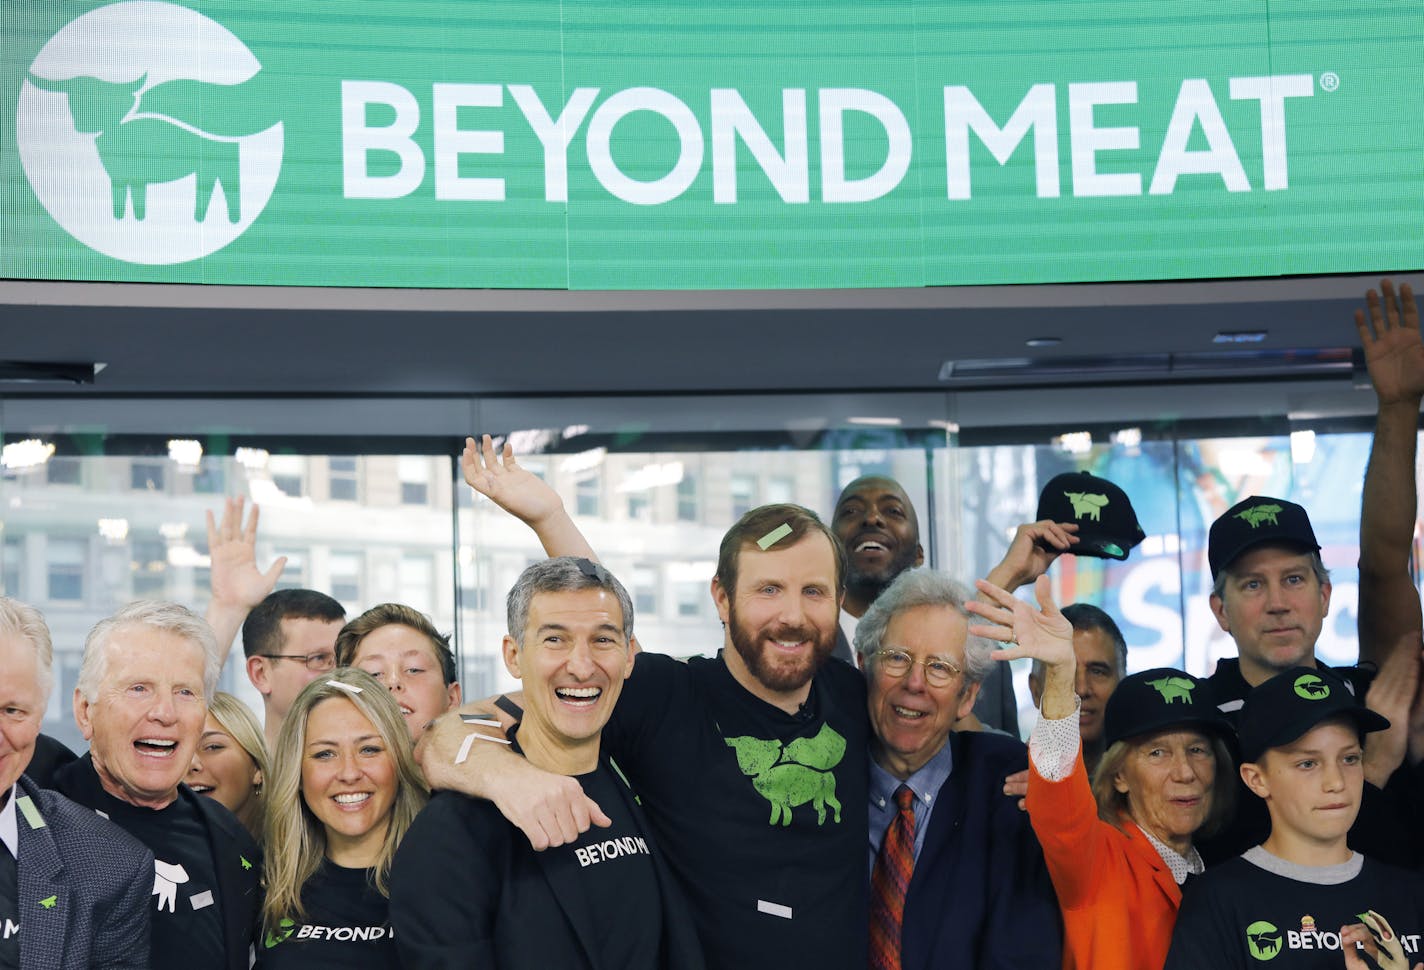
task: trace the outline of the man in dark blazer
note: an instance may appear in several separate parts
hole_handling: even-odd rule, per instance
[[[191,764],[205,720],[207,699],[215,690],[220,663],[216,643],[208,624],[179,604],[139,600],[96,625],[87,638],[74,703],[76,721],[91,747],[87,755],[55,773],[55,790],[106,817],[150,849],[156,857],[150,884],[151,970],[247,970],[260,907],[261,853],[234,815],[215,801],[198,796],[181,783]]]
[[[620,970],[624,967],[701,970],[703,959],[690,914],[623,774],[600,749],[601,734],[634,661],[631,600],[621,583],[601,566],[584,559],[559,557],[529,566],[509,594],[510,635],[504,638],[504,659],[512,675],[523,681],[525,709],[513,743],[533,765],[576,778],[606,813],[609,826],[592,828],[574,841],[538,853],[493,803],[445,791],[436,795],[405,835],[391,872],[390,917],[405,965],[430,970],[492,966],[507,970]],[[483,736],[470,736],[463,745],[490,744]]]
[[[980,683],[993,664],[990,642],[970,635],[965,603],[974,594],[941,572],[913,568],[902,573],[874,602],[857,627],[856,645],[869,686],[869,709],[874,735],[871,742],[869,863],[871,871],[871,967],[901,967],[905,970],[970,967],[980,970],[1036,970],[1061,964],[1062,940],[1058,906],[1042,856],[1025,814],[1003,792],[1003,778],[1026,767],[1027,749],[1017,739],[985,732],[953,732],[953,724],[972,708]]]
[[[0,596],[0,730],[0,965],[28,970],[147,970],[149,963],[149,920],[146,904],[152,887],[153,856],[138,842],[91,811],[39,786],[23,774],[33,754],[52,681],[52,647],[47,627],[37,609]]]

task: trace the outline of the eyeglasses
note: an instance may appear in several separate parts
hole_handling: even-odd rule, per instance
[[[290,655],[272,654],[260,655],[272,659],[290,659],[302,662],[308,670],[317,673],[323,673],[333,670],[336,666],[336,659],[333,652],[319,652],[305,655]]]
[[[878,670],[892,677],[899,678],[907,676],[915,664],[922,664],[925,669],[925,679],[929,684],[939,687],[946,686],[962,673],[962,668],[946,658],[934,657],[924,660],[917,660],[906,651],[890,648],[876,650],[871,656],[878,662]]]

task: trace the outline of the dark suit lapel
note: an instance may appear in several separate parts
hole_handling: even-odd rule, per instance
[[[551,849],[533,853],[543,876],[548,885],[550,894],[557,902],[574,930],[574,934],[589,965],[595,970],[600,970],[601,966],[593,942],[596,938],[593,916],[582,894],[576,893],[559,893],[557,881],[553,877],[555,850]]]
[[[64,878],[64,866],[51,830],[46,823],[36,829],[30,815],[43,822],[38,806],[22,788],[17,789],[18,869],[18,909],[20,916],[20,965],[27,970],[56,970],[63,966],[64,950],[72,902]]]
[[[195,795],[184,786],[179,788],[179,798],[190,799],[190,804],[196,806],[205,828],[209,850],[217,875],[219,901],[222,911],[225,950],[228,960],[228,970],[248,970],[248,952],[246,947],[234,945],[238,941],[250,942],[252,930],[247,917],[250,911],[246,898],[251,880],[250,872],[242,867],[239,848],[231,839],[225,838],[219,829],[220,821],[202,796]]]

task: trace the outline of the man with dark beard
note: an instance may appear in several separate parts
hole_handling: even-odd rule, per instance
[[[689,901],[710,970],[750,967],[807,966],[861,970],[866,964],[867,889],[864,856],[868,821],[866,688],[862,676],[847,664],[825,662],[833,649],[845,574],[844,551],[816,514],[796,505],[770,505],[748,511],[723,537],[711,591],[725,628],[723,649],[714,657],[680,662],[666,655],[641,654],[601,739],[639,797],[654,834]],[[419,756],[430,784],[489,799],[540,849],[573,841],[590,823],[607,826],[608,820],[572,779],[542,771],[498,744],[465,744],[469,728],[447,715],[426,733]],[[556,495],[515,464],[508,450],[499,466],[486,438],[483,469],[470,443],[464,459],[467,482],[534,527],[548,552],[593,552],[569,522]],[[465,707],[461,714],[497,714],[500,705],[484,703]]]

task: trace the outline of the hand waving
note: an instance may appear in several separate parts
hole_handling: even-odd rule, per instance
[[[1004,589],[984,580],[976,581],[976,587],[990,602],[975,600],[966,603],[966,610],[990,622],[970,625],[968,632],[1012,645],[991,654],[997,660],[1012,660],[1025,657],[1037,659],[1051,667],[1077,668],[1072,641],[1073,628],[1052,600],[1050,580],[1045,576],[1039,576],[1035,582],[1035,593],[1038,609],[1012,595]]]
[[[486,434],[478,445],[474,438],[468,438],[459,460],[465,480],[474,490],[517,518],[533,527],[563,510],[562,501],[554,490],[536,475],[518,465],[510,444],[506,441],[501,454],[496,455],[490,435]]]
[[[206,512],[209,552],[211,560],[211,585],[213,601],[249,611],[271,593],[287,562],[286,557],[278,557],[265,573],[258,569],[255,559],[255,547],[260,508],[254,503],[244,526],[243,515],[245,498],[227,498],[220,522],[216,521],[212,510]]]
[[[1398,299],[1391,279],[1382,279],[1380,286],[1382,297],[1372,288],[1365,294],[1368,312],[1356,310],[1354,318],[1364,352],[1366,365],[1380,404],[1412,401],[1417,406],[1424,393],[1424,343],[1421,339],[1419,315],[1412,288],[1406,283],[1400,287]]]

